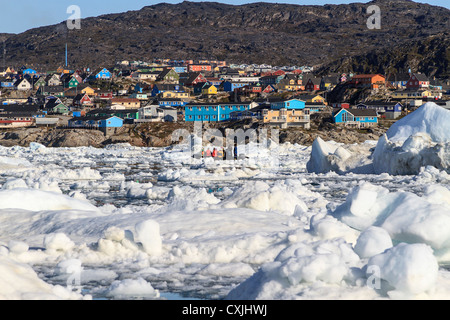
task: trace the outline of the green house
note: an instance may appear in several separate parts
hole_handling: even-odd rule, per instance
[[[77,78],[73,77],[72,77],[68,83],[68,87],[71,88],[76,88],[80,83]]]
[[[40,77],[35,83],[34,85],[36,89],[37,89],[46,85],[46,82],[45,77]]]
[[[179,74],[172,69],[165,69],[158,75],[157,80],[158,81],[177,82],[179,81]]]

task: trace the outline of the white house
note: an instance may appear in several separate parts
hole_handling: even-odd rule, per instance
[[[30,82],[26,79],[21,79],[23,80],[18,80],[15,85],[18,91],[19,90],[24,91],[31,90],[32,88],[32,86]]]

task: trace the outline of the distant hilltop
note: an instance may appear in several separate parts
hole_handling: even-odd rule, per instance
[[[378,0],[367,3],[357,3],[337,5],[311,6],[266,3],[262,2],[243,5],[231,5],[212,2],[184,2],[177,4],[162,3],[145,7],[140,10],[83,19],[80,30],[67,30],[65,21],[59,24],[33,29],[17,35],[4,35],[6,50],[6,64],[17,66],[25,65],[53,69],[65,63],[65,43],[68,42],[68,65],[97,67],[123,60],[138,60],[149,61],[155,58],[188,59],[215,59],[238,63],[266,63],[274,65],[312,65],[327,72],[340,70],[373,73],[387,73],[390,68],[421,71],[431,76],[449,77],[450,43],[449,27],[450,9],[407,1]],[[373,3],[381,9],[381,28],[373,30],[367,27],[367,21],[371,14],[367,10]]]

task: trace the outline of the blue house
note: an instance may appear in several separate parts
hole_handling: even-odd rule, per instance
[[[227,92],[233,92],[235,89],[243,87],[249,84],[245,82],[236,82],[230,81],[226,81],[224,82],[223,83],[223,90]]]
[[[68,123],[69,127],[87,127],[108,128],[115,128],[122,127],[124,120],[116,116],[98,116],[94,117],[90,116],[84,117],[75,117],[69,120]]]
[[[187,70],[187,66],[176,66],[173,68],[176,73],[184,73],[188,72]]]
[[[37,71],[30,68],[29,68],[27,69],[26,69],[22,71],[23,75],[36,75]]]
[[[358,104],[356,107],[358,109],[372,109],[376,111],[381,117],[389,119],[395,119],[399,117],[401,115],[403,107],[401,103],[397,102],[387,102],[379,101],[381,102],[375,101],[371,101],[373,102],[367,102]]]
[[[1,82],[1,87],[6,88],[15,88],[15,81],[13,80],[5,80]]]
[[[271,109],[277,110],[282,109],[297,109],[295,110],[304,109],[305,107],[305,101],[304,101],[297,99],[289,99],[285,100],[281,99],[279,100],[271,100],[270,105]]]
[[[181,92],[185,92],[183,88],[180,85],[176,84],[155,84],[152,89],[151,95],[154,96],[156,96],[161,93],[168,91]]]
[[[112,74],[111,73],[108,69],[104,68],[102,70],[97,73],[96,72],[95,78],[98,79],[110,79],[112,78]]]
[[[190,103],[185,106],[185,121],[188,122],[195,121],[210,122],[214,122],[230,120],[230,115],[232,112],[249,110],[250,104],[244,103],[226,103],[214,104]]]
[[[360,128],[364,128],[374,126],[378,124],[378,116],[377,112],[373,109],[346,109],[342,108],[333,114],[334,122],[338,124],[343,124],[347,126],[357,127]]]

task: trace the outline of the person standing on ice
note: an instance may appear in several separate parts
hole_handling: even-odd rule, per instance
[[[215,147],[212,152],[212,157],[215,158],[217,157],[217,151]]]
[[[211,156],[211,152],[209,148],[208,148],[206,152],[206,157],[210,157]]]
[[[201,157],[204,158],[204,152],[205,154],[204,149],[205,148],[202,148],[201,153]]]
[[[238,159],[238,155],[237,144],[235,144],[234,147],[234,160],[237,160]]]

